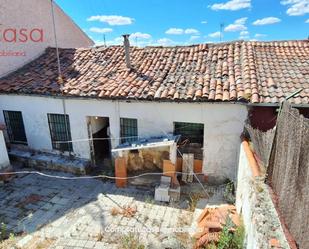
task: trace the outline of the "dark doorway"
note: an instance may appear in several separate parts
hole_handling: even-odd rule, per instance
[[[111,161],[111,152],[109,126],[109,118],[105,117],[89,116],[87,122],[88,126],[88,130],[90,141],[90,149],[92,165],[101,169],[109,168]]]
[[[203,160],[203,154],[204,132],[204,124],[200,123],[177,122],[174,122],[174,135],[181,135],[181,137],[178,143],[178,156],[180,156],[184,153],[192,153],[194,154],[194,158],[199,160]]]

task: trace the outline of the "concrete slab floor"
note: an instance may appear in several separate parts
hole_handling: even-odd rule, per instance
[[[16,238],[16,243],[22,248],[37,248],[33,245],[43,248],[124,248],[124,244],[128,244],[138,242],[148,248],[189,248],[192,241],[188,234],[191,226],[193,212],[189,210],[187,203],[183,199],[180,203],[168,204],[156,203],[153,198],[154,191],[146,191],[131,187],[123,189],[117,189],[114,183],[93,179],[68,180],[49,178],[32,174],[20,175],[0,187],[0,220],[7,224],[7,229],[16,233],[24,233]],[[131,216],[126,213],[127,208],[137,209],[135,213]],[[52,174],[64,176],[71,176],[70,174],[58,172],[47,172]]]

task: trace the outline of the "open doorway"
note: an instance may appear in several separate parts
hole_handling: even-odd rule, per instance
[[[111,159],[111,151],[109,125],[109,117],[88,116],[87,118],[88,132],[90,140],[89,139],[90,145],[91,160],[93,166],[102,169],[106,169],[110,167]]]

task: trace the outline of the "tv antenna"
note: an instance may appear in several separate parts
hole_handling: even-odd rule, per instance
[[[106,38],[104,33],[103,36],[104,47],[106,47]]]
[[[225,25],[223,24],[225,23],[220,23],[220,43],[222,41],[223,37],[223,29]]]

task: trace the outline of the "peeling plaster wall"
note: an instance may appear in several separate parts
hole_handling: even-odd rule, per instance
[[[0,170],[4,169],[10,166],[10,162],[8,157],[7,150],[3,134],[2,130],[0,130]]]
[[[0,76],[13,71],[42,54],[47,47],[55,47],[53,23],[52,24],[51,4],[51,0],[0,0],[0,35],[8,28],[15,29],[19,32],[20,29],[27,29],[28,31],[36,28],[43,29],[43,42],[35,42],[31,41],[23,42],[7,42],[1,41],[1,35],[0,36],[0,51],[14,51],[25,52],[25,56],[6,56],[0,57]],[[94,44],[92,40],[63,12],[59,6],[55,4],[54,10],[58,44],[59,47],[64,48],[89,47]],[[27,36],[31,35],[27,31]]]
[[[269,243],[270,239],[276,239],[280,242],[281,248],[286,249],[290,248],[287,243],[278,215],[274,206],[267,186],[261,176],[254,179],[247,157],[242,145],[241,144],[240,149],[237,183],[236,204],[237,212],[242,216],[245,228],[246,236],[246,243],[244,248],[249,249],[257,249],[264,248],[262,249],[272,248]]]
[[[129,118],[136,118],[138,121],[138,135],[147,137],[161,135],[173,132],[173,122],[191,122],[204,124],[203,172],[209,175],[227,177],[235,180],[241,131],[242,133],[247,114],[247,108],[244,104],[221,103],[185,103],[163,102],[133,102],[86,99],[69,99],[65,101],[68,114],[70,118],[72,140],[88,138],[86,116],[96,116],[109,117],[111,138],[117,138],[113,140],[111,142],[113,148],[118,144],[120,131],[120,117]],[[60,99],[49,97],[36,97],[12,95],[0,95],[0,122],[4,121],[2,110],[11,110],[22,111],[29,147],[40,150],[52,150],[47,118],[47,113],[63,113],[62,104]],[[87,141],[73,143],[73,151],[79,157],[89,159],[90,155],[89,142]]]

